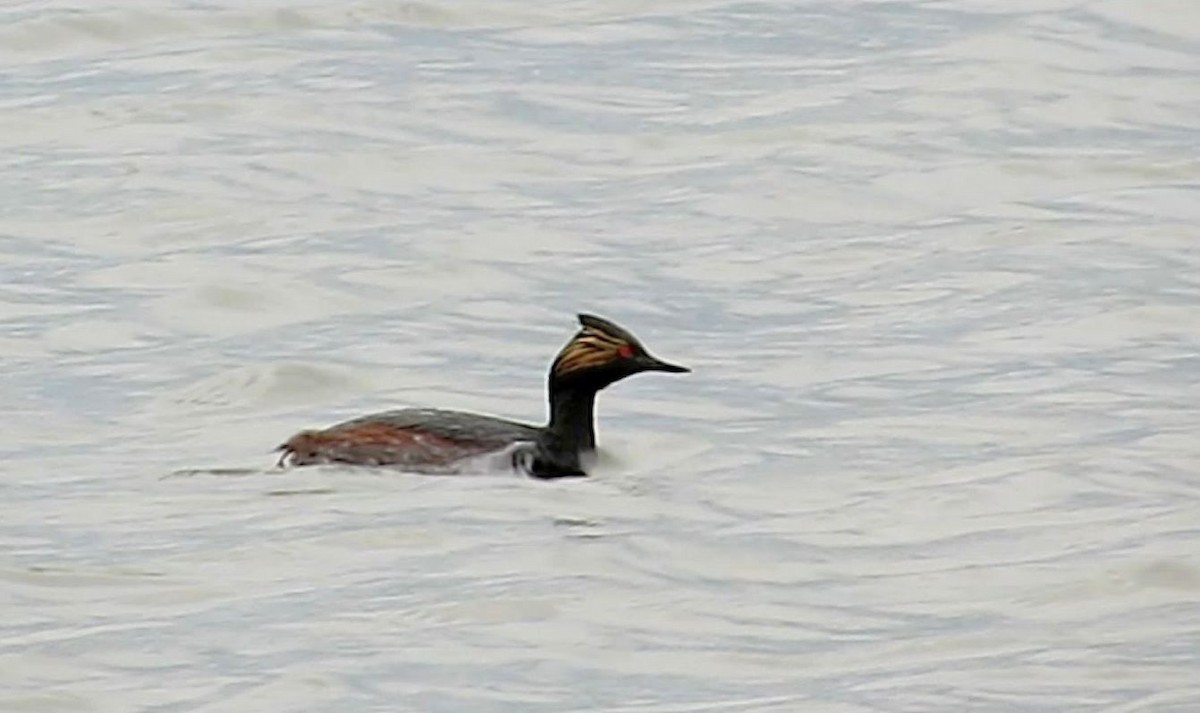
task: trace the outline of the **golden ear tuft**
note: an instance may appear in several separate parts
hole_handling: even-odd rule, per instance
[[[628,333],[610,322],[590,315],[579,315],[583,327],[564,347],[556,358],[552,370],[555,376],[560,377],[584,370],[599,368],[625,358],[628,358],[637,352],[636,343]]]

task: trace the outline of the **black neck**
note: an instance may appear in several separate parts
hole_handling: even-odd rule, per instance
[[[597,389],[585,385],[565,386],[551,383],[549,389],[550,420],[539,440],[539,454],[541,477],[553,477],[565,475],[584,475],[580,457],[595,451],[594,406]]]
[[[547,430],[554,435],[556,441],[578,452],[595,450],[594,411],[596,389],[584,387],[564,387],[552,385],[550,389],[550,420]]]

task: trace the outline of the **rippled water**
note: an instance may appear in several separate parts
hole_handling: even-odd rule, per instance
[[[616,711],[624,713],[858,711],[1200,711],[1200,234],[1200,4],[1185,0],[498,2],[42,2],[0,8],[0,410],[0,711]],[[660,356],[695,368],[687,377],[643,376],[612,388],[600,400],[604,465],[591,480],[548,484],[512,478],[440,478],[332,469],[273,472],[270,449],[290,433],[382,407],[435,404],[540,420],[544,369],[584,309],[627,324]]]

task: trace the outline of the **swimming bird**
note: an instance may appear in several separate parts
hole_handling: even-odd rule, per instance
[[[548,376],[549,422],[542,427],[469,412],[435,409],[401,409],[364,416],[320,430],[298,432],[279,447],[279,465],[301,466],[333,463],[378,466],[394,466],[417,472],[452,472],[463,463],[479,457],[498,457],[509,466],[539,479],[586,475],[585,468],[596,447],[594,420],[596,395],[600,390],[628,376],[649,371],[684,373],[690,369],[654,358],[635,336],[611,321],[591,314],[578,314],[581,328],[563,347],[552,362]]]

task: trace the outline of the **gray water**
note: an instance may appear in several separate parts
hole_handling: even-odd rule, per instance
[[[1010,0],[550,2],[42,2],[0,7],[0,712],[613,711],[621,713],[1027,711],[1200,711],[1200,4],[1187,0]],[[386,407],[442,405],[540,421],[546,363],[574,329],[576,311],[594,311],[630,327],[659,356],[692,366],[692,375],[644,375],[610,388],[600,399],[601,466],[590,480],[545,484],[511,477],[445,478],[331,468],[275,472],[270,449],[293,432]]]

